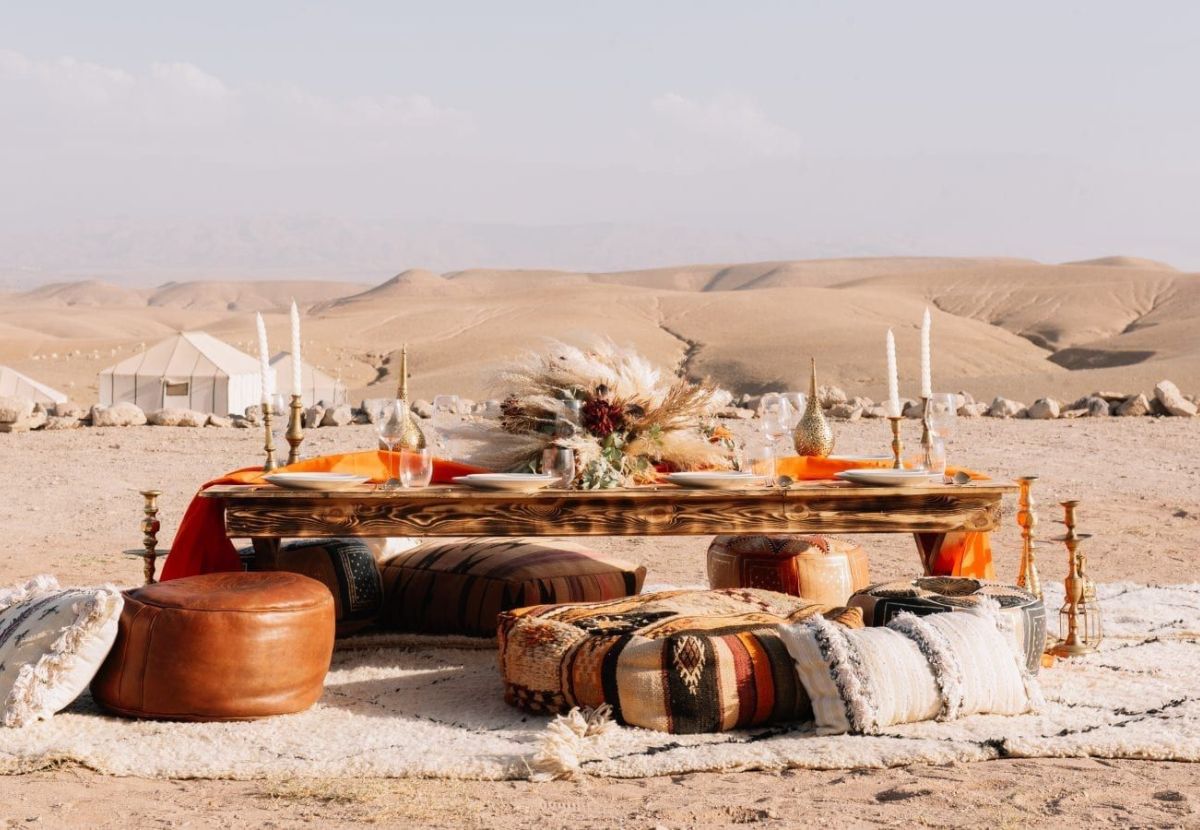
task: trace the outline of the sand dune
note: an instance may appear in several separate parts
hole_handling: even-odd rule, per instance
[[[252,311],[263,311],[273,345],[287,346],[286,308],[293,296],[305,309],[305,350],[314,363],[349,384],[353,396],[387,396],[394,387],[395,351],[410,343],[414,394],[425,397],[448,391],[478,397],[497,393],[488,383],[499,363],[549,337],[577,340],[600,334],[637,346],[656,361],[696,376],[708,375],[738,392],[804,387],[807,356],[817,356],[822,380],[877,397],[883,393],[883,338],[890,326],[898,338],[904,394],[915,395],[918,324],[925,305],[934,309],[936,386],[1028,398],[1048,394],[1068,398],[1100,387],[1139,390],[1169,376],[1188,392],[1200,391],[1200,278],[1152,261],[1116,256],[1056,266],[1012,258],[875,258],[698,265],[607,273],[477,268],[443,274],[411,268],[376,286],[326,282],[185,282],[136,291],[96,281],[52,285],[0,298],[0,359],[84,401],[94,400],[95,372],[175,329],[201,328],[246,350],[254,348]]]

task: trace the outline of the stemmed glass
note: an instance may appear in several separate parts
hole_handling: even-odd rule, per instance
[[[398,470],[396,475],[392,475],[390,464],[395,452],[396,447],[404,437],[404,429],[407,421],[408,411],[407,403],[401,400],[395,400],[391,406],[383,414],[379,421],[377,426],[381,442],[385,444],[389,453],[389,478],[382,484],[382,489],[388,490],[400,488],[401,484]]]
[[[773,483],[775,476],[775,460],[776,446],[780,440],[789,434],[793,427],[793,415],[790,401],[786,396],[776,393],[765,394],[760,405],[761,423],[761,429],[766,437],[766,449],[770,456],[769,470],[767,474],[771,477]]]
[[[957,422],[957,396],[952,393],[937,393],[930,398],[928,412],[929,427],[931,435],[942,442],[943,446],[942,454],[944,460],[945,454],[945,447],[955,434]]]

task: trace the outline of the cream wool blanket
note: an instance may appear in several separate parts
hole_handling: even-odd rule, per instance
[[[1100,654],[1043,669],[1039,680],[1047,703],[1039,713],[1011,717],[975,715],[951,722],[925,722],[892,727],[875,736],[816,736],[811,724],[795,724],[713,735],[672,735],[610,725],[601,714],[553,720],[526,714],[504,704],[493,643],[386,635],[342,644],[335,656],[323,699],[309,712],[248,723],[210,724],[139,722],[104,716],[86,695],[54,719],[19,729],[0,729],[0,772],[12,774],[73,762],[107,774],[152,777],[262,778],[371,776],[495,779],[581,775],[625,777],[749,769],[878,767],[1013,757],[1093,757],[1200,761],[1200,584],[1153,587],[1121,584],[1100,587],[1108,637]],[[1060,589],[1046,598],[1053,612],[1061,598]]]

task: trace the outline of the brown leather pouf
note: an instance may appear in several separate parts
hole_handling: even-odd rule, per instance
[[[201,721],[244,720],[304,711],[319,699],[331,660],[335,629],[333,596],[322,583],[299,574],[271,572],[236,572],[187,577],[127,591],[117,638],[112,651],[91,685],[92,696],[101,706],[118,714],[142,718]]]
[[[759,588],[802,597],[812,602],[833,605],[845,605],[850,595],[869,584],[868,558],[861,548],[845,540],[820,536],[780,535],[723,535],[715,538],[709,548],[707,558],[709,580],[711,588]]]

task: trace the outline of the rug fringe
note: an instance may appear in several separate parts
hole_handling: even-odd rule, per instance
[[[596,739],[616,729],[617,725],[612,718],[612,707],[606,703],[594,709],[574,707],[567,714],[557,716],[546,728],[537,743],[537,748],[530,761],[531,781],[542,782],[577,778],[582,773],[581,762],[587,758],[596,758]]]

